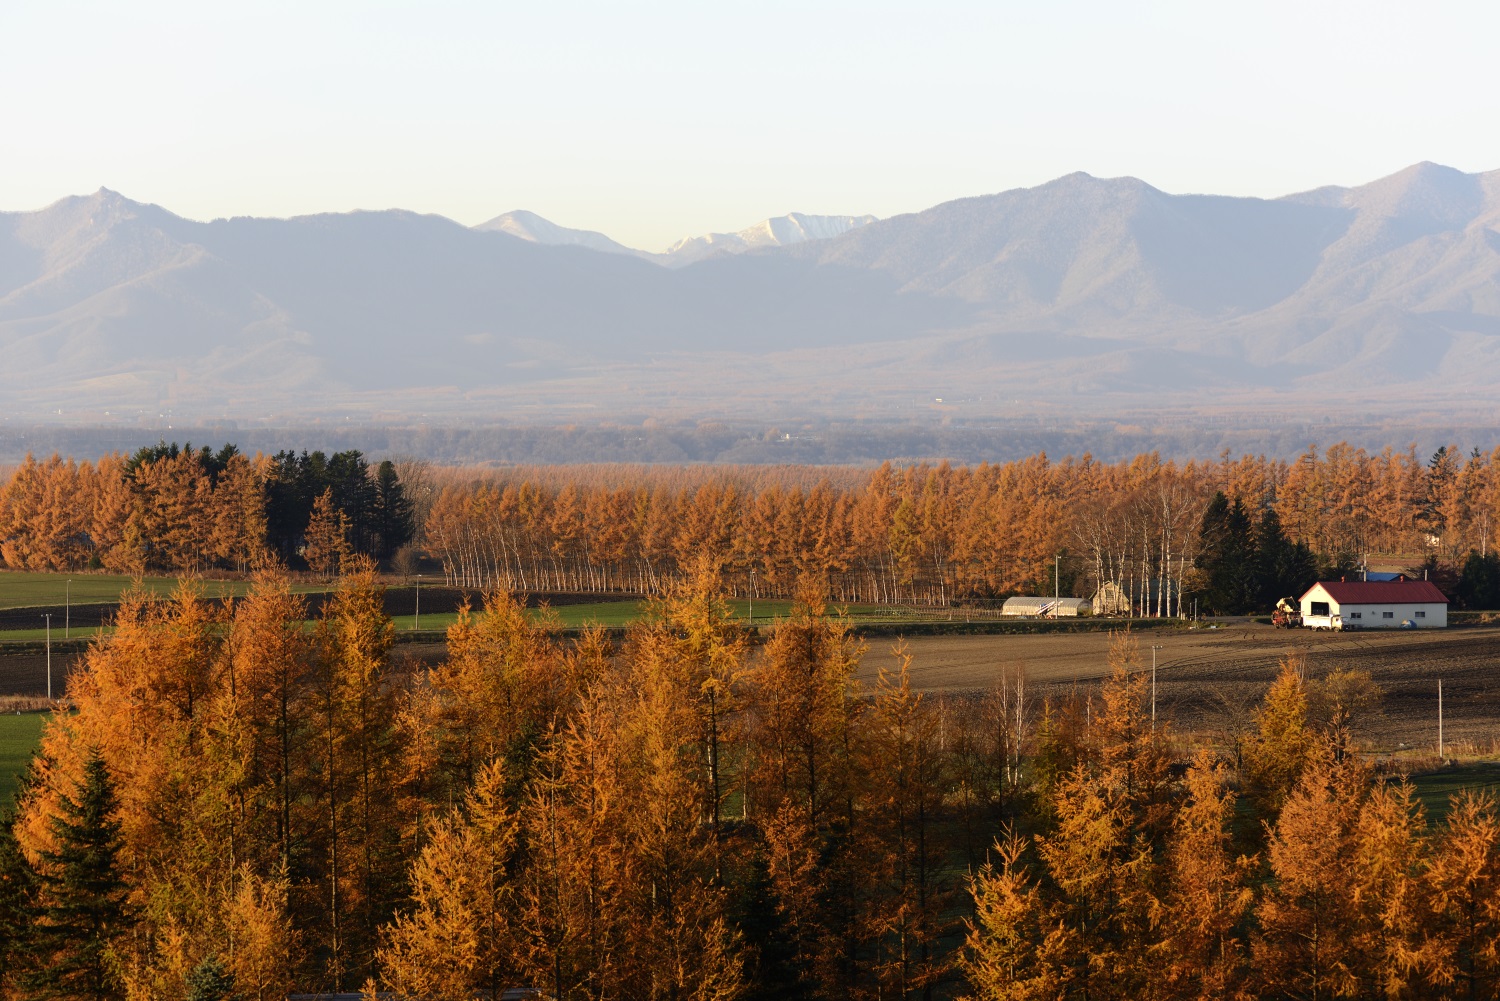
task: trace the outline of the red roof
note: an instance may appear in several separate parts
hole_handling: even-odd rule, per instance
[[[1313,587],[1321,586],[1339,605],[1358,604],[1402,604],[1435,603],[1447,604],[1448,600],[1432,581],[1352,581],[1320,582]]]

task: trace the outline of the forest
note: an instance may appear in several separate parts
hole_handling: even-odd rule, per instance
[[[1372,453],[1340,443],[1287,462],[1252,456],[1177,464],[1147,453],[1118,464],[1038,455],[1016,462],[965,467],[941,463],[875,467],[566,466],[444,469],[416,460],[384,461],[372,468],[358,452],[257,455],[166,446],[85,462],[27,459],[0,489],[0,556],[14,569],[67,570],[96,566],[121,572],[247,570],[265,550],[299,571],[333,575],[345,557],[365,555],[410,569],[427,553],[450,584],[475,590],[665,593],[700,553],[715,559],[732,594],[790,598],[805,573],[826,580],[832,601],[951,605],[1054,592],[1088,598],[1107,583],[1118,587],[1136,617],[1262,611],[1314,581],[1357,574],[1373,555],[1436,578],[1461,604],[1490,609],[1500,603],[1500,563],[1488,546],[1492,513],[1500,509],[1500,450],[1488,455],[1443,447],[1424,461],[1413,449]]]
[[[92,463],[54,457],[39,463],[29,454],[0,489],[0,557],[12,569],[70,571],[94,568],[118,573],[234,571],[245,572],[268,555],[325,573],[336,572],[342,556],[364,555],[388,560],[415,535],[414,513],[393,461],[385,460],[372,469],[357,450],[326,455],[320,451],[246,457],[231,443],[216,452],[164,443],[127,455],[111,454]]]
[[[17,997],[272,999],[293,992],[366,990],[461,1001],[523,987],[557,999],[946,998],[1494,998],[1500,990],[1500,816],[1488,795],[1459,794],[1433,824],[1409,783],[1362,756],[1350,730],[1370,701],[1370,679],[1348,671],[1321,678],[1291,655],[1242,731],[1210,739],[1153,723],[1135,636],[1115,634],[1105,681],[1038,698],[1020,665],[998,665],[990,691],[932,696],[912,688],[908,657],[866,689],[853,680],[864,646],[827,606],[825,581],[804,576],[794,608],[758,641],[731,617],[713,560],[696,561],[622,637],[563,633],[496,589],[448,630],[445,655],[428,666],[397,654],[372,561],[353,556],[313,629],[283,569],[263,566],[249,595],[224,608],[204,602],[189,583],[172,599],[126,596],[114,635],[95,640],[0,832],[0,992]]]

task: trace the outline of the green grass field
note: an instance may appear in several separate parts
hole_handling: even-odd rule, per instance
[[[0,571],[0,610],[58,608],[67,601],[76,606],[113,603],[136,582],[126,575],[77,573],[64,574]],[[967,622],[965,610],[863,604],[833,607],[858,626],[887,627],[916,623]],[[624,628],[639,618],[644,603],[631,598],[618,598],[555,607],[554,612],[563,629],[575,629],[595,624],[610,628]],[[765,628],[789,613],[793,603],[784,599],[732,599],[728,603],[732,613],[742,622]],[[456,619],[452,613],[431,613],[420,616],[400,615],[394,619],[398,632],[419,630],[424,633],[445,629]],[[247,581],[201,581],[202,594],[209,597],[244,595],[252,585]],[[49,635],[45,626],[30,626],[23,629],[0,629],[0,643],[42,642]],[[101,629],[75,624],[65,630],[60,616],[54,614],[50,639],[88,639],[98,635]],[[178,577],[150,577],[139,580],[142,588],[155,595],[170,595],[180,584]],[[293,590],[303,594],[328,590],[328,584],[306,583],[294,585]]]
[[[1426,810],[1429,823],[1438,824],[1444,822],[1449,808],[1449,798],[1463,789],[1486,790],[1493,795],[1500,796],[1500,762],[1471,762],[1432,772],[1412,776],[1411,780]]]
[[[86,628],[75,626],[65,632],[63,625],[59,623],[53,626],[50,633],[50,640],[54,643],[59,643],[65,640],[77,641],[90,639],[103,632],[107,634],[113,631],[113,627],[104,627]],[[48,639],[48,631],[45,626],[41,628],[0,630],[0,643],[13,643],[42,642]]]
[[[50,713],[26,712],[28,713],[0,715],[0,808],[10,803],[19,777],[33,756],[37,748],[43,723],[50,717]]]
[[[78,574],[74,575],[0,571],[0,609],[61,606],[67,596],[73,605],[113,603],[135,580],[125,575]],[[619,599],[557,606],[552,612],[564,629],[575,629],[590,625],[618,628],[627,626],[640,617],[644,603],[633,599]],[[732,599],[728,603],[732,613],[744,623],[767,627],[790,612],[792,602],[781,599]],[[848,607],[845,612],[852,621],[870,623],[904,621],[913,616],[913,612],[887,606],[861,605]],[[397,631],[432,631],[446,629],[457,617],[452,613],[428,613],[417,618],[408,614],[393,617]],[[242,595],[249,589],[249,581],[205,581],[201,585],[207,596]],[[40,642],[47,638],[46,627],[0,630],[0,642]],[[142,588],[157,595],[168,595],[180,584],[178,578],[152,577],[140,581]],[[67,639],[89,639],[99,634],[100,628],[70,627]],[[61,623],[54,617],[51,638],[55,641],[64,638]],[[324,589],[322,585],[299,585],[293,589],[305,593]],[[934,614],[926,611],[921,618],[931,618]]]
[[[63,605],[67,601],[77,605],[110,603],[118,600],[120,594],[131,586],[132,578],[121,575],[79,574],[75,575],[5,571],[0,573],[0,609]],[[178,582],[174,578],[151,577],[142,579],[142,586],[154,593],[169,594]]]
[[[0,609],[73,605],[106,604],[114,602],[136,582],[134,577],[111,574],[61,574],[8,571],[0,571]],[[204,595],[209,597],[238,596],[247,593],[251,585],[248,581],[207,580],[199,583]],[[173,593],[181,581],[177,577],[147,577],[139,579],[142,588],[151,593],[164,596]],[[319,585],[297,585],[293,589],[300,592],[322,591],[327,588]]]

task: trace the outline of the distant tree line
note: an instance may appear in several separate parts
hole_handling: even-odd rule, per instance
[[[213,569],[247,570],[270,554],[293,566],[307,565],[307,538],[337,536],[331,564],[324,558],[316,569],[335,571],[339,557],[361,554],[384,561],[414,538],[414,513],[394,464],[388,459],[372,469],[359,451],[245,456],[231,443],[216,451],[164,442],[127,455],[107,455],[94,464],[52,457],[40,463],[29,455],[0,490],[0,556],[10,568],[34,570],[104,569],[122,573],[201,571]]]
[[[1491,513],[1500,512],[1500,454],[1463,456],[1442,448],[1425,463],[1411,451],[1373,454],[1339,444],[1290,464],[1253,456],[1174,465],[1150,454],[1116,464],[1038,456],[1019,462],[971,467],[922,464],[854,472],[795,467],[647,471],[639,467],[540,467],[500,472],[453,472],[439,490],[426,523],[426,544],[455,584],[478,588],[496,585],[521,590],[658,591],[671,583],[695,554],[708,553],[720,563],[735,593],[787,597],[804,571],[825,575],[835,601],[948,604],[1054,591],[1086,598],[1113,584],[1130,614],[1149,616],[1213,613],[1265,611],[1319,579],[1356,573],[1370,553],[1412,564],[1456,569],[1470,549],[1488,553]],[[1457,588],[1464,601],[1500,601],[1500,594]]]
[[[1373,553],[1428,572],[1467,608],[1500,606],[1490,535],[1491,515],[1500,511],[1500,453],[1463,455],[1444,446],[1424,462],[1413,451],[1370,454],[1341,443],[1287,463],[1252,456],[1176,464],[1149,453],[1120,464],[1037,455],[1023,461],[971,467],[921,464],[878,468],[557,466],[499,471],[448,470],[430,478],[420,515],[394,462],[371,468],[357,451],[287,453],[247,458],[229,445],[217,452],[162,444],[127,457],[107,456],[94,465],[28,459],[0,492],[0,553],[11,567],[39,569],[96,566],[122,571],[248,567],[267,550],[292,566],[332,573],[349,554],[388,560],[419,531],[451,584],[477,590],[663,593],[699,555],[716,560],[734,594],[787,598],[805,572],[826,578],[833,601],[953,605],[1027,594],[1118,595],[1117,612],[1141,616],[1268,611],[1278,598],[1300,594],[1314,579],[1356,574]]]

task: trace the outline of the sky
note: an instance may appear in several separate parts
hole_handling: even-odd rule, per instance
[[[1500,169],[1500,88],[1492,77],[1500,3],[1344,2],[912,2],[495,2],[344,0],[89,3],[0,0],[0,210],[29,210],[104,186],[195,219],[404,207],[473,224],[517,208],[653,251],[700,232],[734,230],[785,212],[892,216],[955,198],[1038,184],[1073,171],[1139,177],[1167,191],[1273,196],[1327,184],[1357,185],[1427,159],[1470,171]]]

